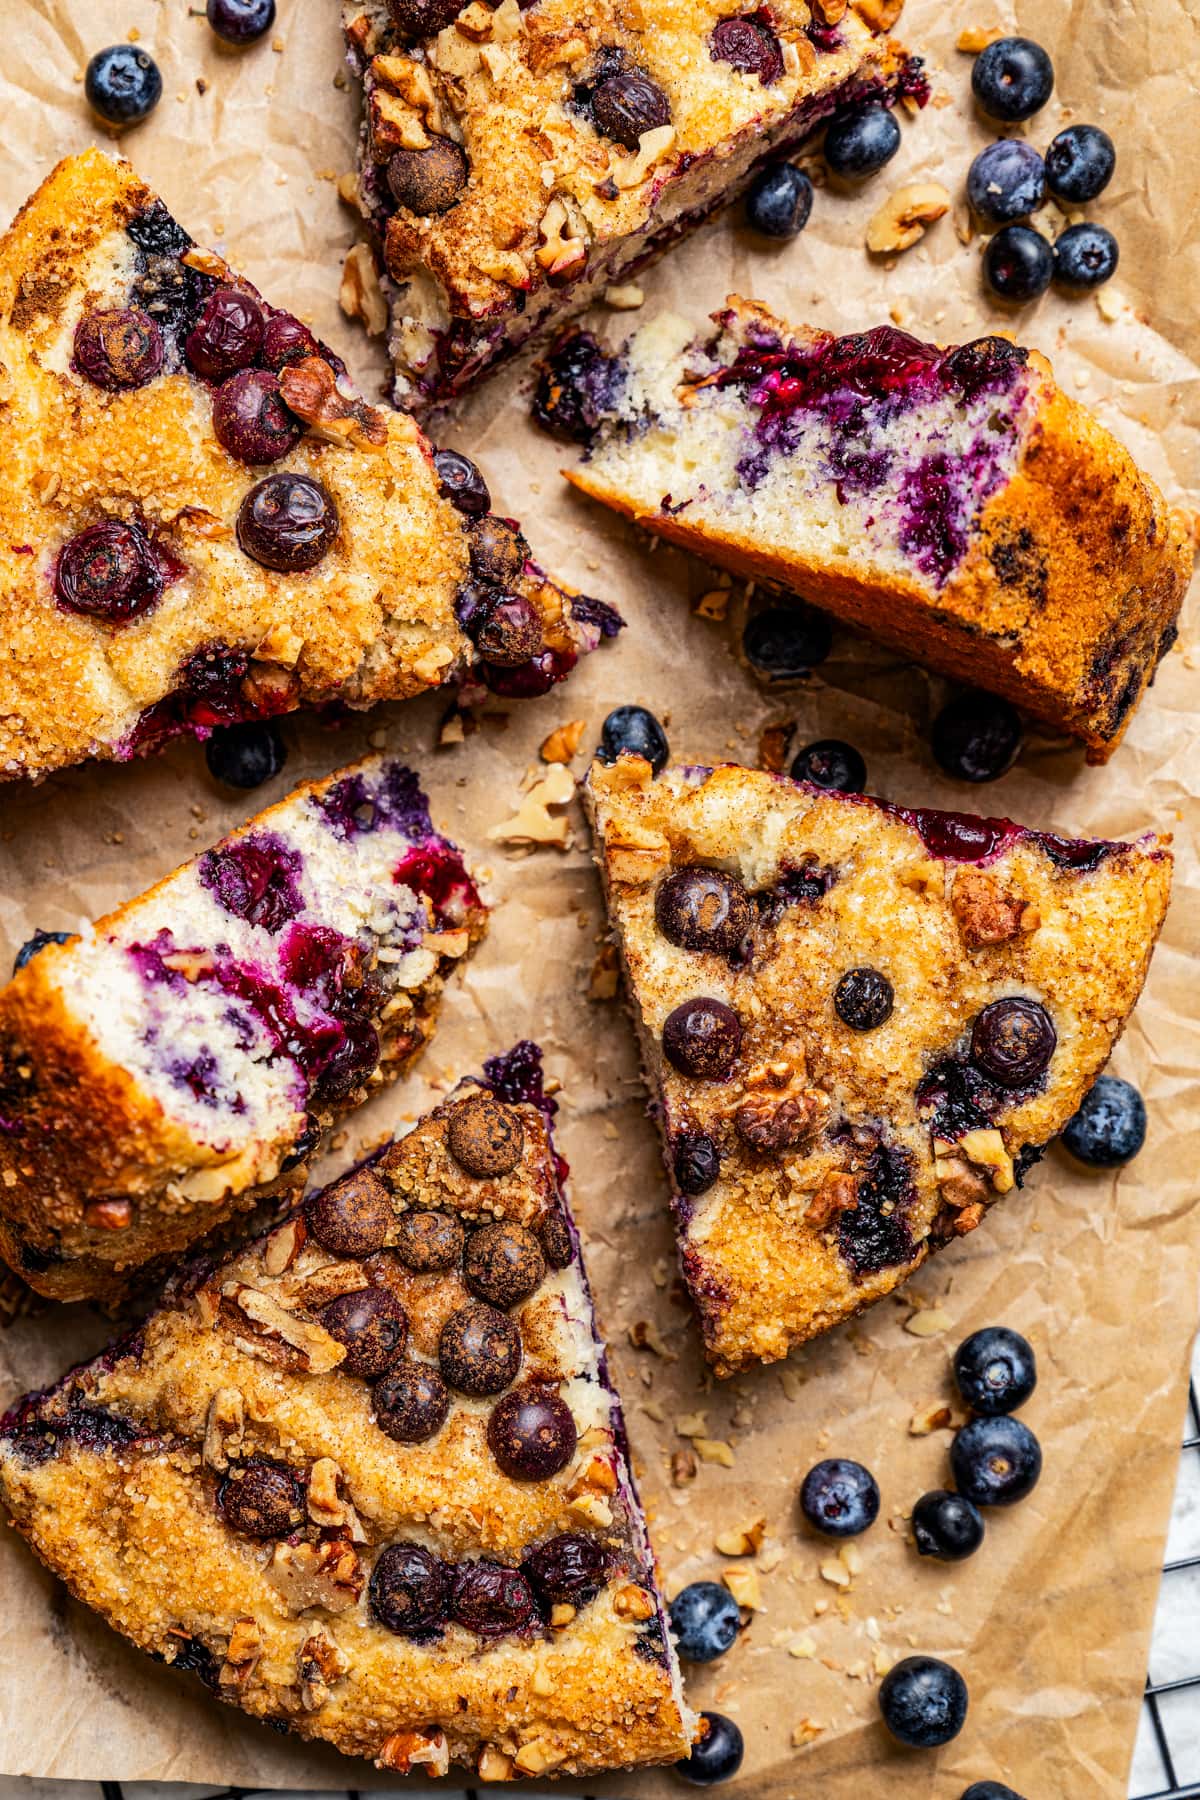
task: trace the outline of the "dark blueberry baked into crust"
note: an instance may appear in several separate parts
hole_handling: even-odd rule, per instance
[[[565,1208],[536,1047],[521,1043],[377,1155],[226,1261],[185,1270],[140,1330],[44,1393],[28,1396],[0,1423],[0,1490],[20,1533],[79,1599],[149,1654],[198,1675],[219,1699],[401,1774],[443,1775],[452,1761],[491,1781],[670,1762],[686,1753],[693,1733],[627,1456],[619,1401],[609,1384],[576,1238]],[[506,1264],[496,1233],[504,1233],[521,1284],[478,1300],[478,1272]]]
[[[620,352],[608,355],[589,333],[577,333],[557,346],[543,374],[534,409],[541,422],[587,446],[583,465],[565,472],[570,482],[643,526],[735,572],[796,594],[943,673],[997,694],[1087,746],[1089,761],[1107,760],[1176,634],[1176,620],[1194,557],[1186,526],[1116,438],[1056,386],[1046,358],[996,335],[951,348],[931,345],[889,325],[846,337],[782,322],[754,303],[732,297],[706,334],[674,314],[651,320]]]
[[[90,151],[58,164],[0,241],[0,343],[8,446],[0,494],[0,780],[33,776],[90,758],[127,761],[183,734],[207,738],[214,727],[332,702],[360,709],[456,681],[514,697],[544,693],[621,622],[609,607],[569,595],[545,578],[513,523],[491,516],[487,486],[468,458],[435,451],[410,418],[365,404],[336,355],[291,314],[273,308],[215,253],[199,248],[126,164]],[[469,490],[442,477],[445,456],[472,473]],[[523,630],[504,625],[515,610]]]
[[[587,791],[599,864],[662,1133],[684,1278],[698,1310],[705,1349],[719,1374],[777,1357],[889,1293],[941,1246],[976,1228],[995,1199],[1012,1189],[1076,1111],[1107,1059],[1140,992],[1168,900],[1172,869],[1169,839],[1147,833],[1131,843],[1066,839],[1001,820],[899,807],[857,794],[834,793],[742,767],[669,768],[656,778],[643,758],[626,755],[591,770]]]
[[[435,830],[416,775],[396,760],[375,756],[295,792],[140,896],[66,941],[44,943],[0,993],[0,1255],[38,1292],[60,1299],[116,1296],[142,1264],[168,1258],[268,1195],[299,1189],[330,1125],[412,1064],[432,1034],[446,979],[484,933],[487,913],[457,848]]]
[[[461,393],[527,340],[622,283],[744,187],[765,158],[796,146],[840,107],[865,99],[924,103],[928,89],[920,64],[884,35],[901,11],[900,0],[775,0],[769,8],[721,0],[509,0],[491,6],[442,0],[342,0],[350,64],[365,86],[358,204],[378,236],[390,313],[396,401],[419,412]]]

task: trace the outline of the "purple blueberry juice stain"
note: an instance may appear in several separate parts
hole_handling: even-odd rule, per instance
[[[999,1101],[995,1089],[978,1070],[968,1063],[947,1057],[933,1066],[922,1079],[916,1091],[915,1104],[919,1115],[928,1122],[932,1136],[956,1142],[969,1131],[990,1127]]]
[[[209,1048],[203,1048],[192,1057],[173,1059],[166,1064],[167,1072],[174,1085],[189,1092],[201,1104],[215,1109],[219,1106],[236,1115],[245,1113],[245,1101],[241,1094],[231,1089],[223,1082],[219,1065],[215,1056]]]
[[[912,1260],[916,1247],[905,1215],[916,1194],[911,1157],[907,1151],[881,1143],[871,1152],[864,1169],[856,1208],[840,1215],[837,1231],[839,1247],[843,1257],[859,1278]]]
[[[199,881],[227,912],[274,935],[304,908],[299,886],[302,863],[299,853],[287,846],[277,834],[266,832],[234,840],[205,854],[199,862]]]
[[[768,925],[776,925],[789,908],[796,905],[814,905],[828,893],[836,883],[838,877],[836,869],[813,862],[799,867],[784,867],[771,887],[754,893],[751,897],[763,922]]]

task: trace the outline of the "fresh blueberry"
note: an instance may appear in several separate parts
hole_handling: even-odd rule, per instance
[[[207,0],[206,13],[208,24],[216,35],[226,42],[239,47],[258,41],[273,27],[276,16],[276,0]]]
[[[42,950],[50,944],[61,944],[69,941],[73,934],[65,932],[46,932],[39,929],[21,946],[16,955],[13,966],[14,976],[22,969]]]
[[[460,1565],[454,1572],[450,1600],[450,1616],[458,1623],[486,1638],[496,1637],[525,1628],[536,1618],[536,1602],[528,1582],[520,1570],[484,1559]]]
[[[675,1007],[664,1022],[661,1035],[664,1054],[675,1069],[692,1079],[723,1081],[731,1074],[741,1047],[742,1025],[737,1013],[724,1002],[711,997],[696,997]]]
[[[968,1709],[968,1691],[961,1675],[949,1665],[933,1657],[916,1655],[904,1659],[892,1668],[882,1682],[879,1692],[879,1704],[885,1727],[902,1743],[914,1748],[935,1748],[950,1742],[962,1729]]]
[[[826,133],[824,145],[824,158],[832,174],[847,179],[860,179],[872,175],[890,161],[900,147],[901,137],[899,126],[892,112],[880,105],[871,105],[842,115],[831,123]]]
[[[1035,1487],[1042,1469],[1042,1453],[1036,1436],[1019,1420],[1003,1415],[976,1418],[958,1432],[950,1449],[951,1466],[959,1491],[978,1506],[1008,1506],[1025,1498]]]
[[[459,201],[469,179],[470,165],[465,151],[454,140],[434,134],[426,148],[401,148],[394,152],[387,165],[387,184],[397,204],[422,217],[436,216],[448,211]]]
[[[267,464],[281,459],[295,447],[304,431],[301,422],[290,411],[283,400],[278,376],[269,370],[242,369],[223,381],[212,398],[212,421],[215,438],[230,455],[248,464]]]
[[[940,1489],[925,1493],[913,1508],[912,1524],[916,1548],[921,1555],[945,1561],[959,1561],[975,1553],[982,1543],[985,1529],[981,1514],[972,1502],[949,1490]]]
[[[1011,768],[1022,746],[1023,736],[1019,714],[1007,700],[978,691],[969,691],[948,703],[937,716],[932,729],[931,746],[936,761],[945,773],[955,779],[976,783],[997,779]]]
[[[1050,98],[1054,84],[1054,70],[1050,57],[1040,45],[1023,37],[1004,37],[990,44],[977,56],[972,76],[972,88],[979,106],[989,117],[1008,123],[1025,120],[1042,108]]]
[[[1005,1784],[988,1779],[974,1783],[961,1795],[960,1800],[1024,1800],[1022,1796]]]
[[[802,605],[771,607],[754,615],[747,623],[743,636],[743,648],[747,659],[758,673],[773,682],[793,680],[805,674],[827,658],[832,644],[832,625],[828,615]]]
[[[1081,204],[1095,199],[1109,183],[1115,168],[1115,148],[1109,135],[1096,125],[1081,124],[1067,127],[1052,140],[1045,157],[1046,184],[1052,194],[1072,204]]]
[[[530,1553],[522,1565],[525,1576],[540,1601],[548,1608],[557,1604],[584,1606],[599,1593],[607,1578],[608,1555],[603,1544],[593,1536],[577,1533],[563,1532],[552,1537]]]
[[[1103,227],[1090,221],[1068,227],[1057,240],[1053,251],[1055,279],[1062,285],[1083,289],[1093,288],[1109,280],[1115,272],[1119,262],[1119,247],[1113,234]]]
[[[158,325],[149,315],[132,307],[85,313],[74,332],[74,365],[95,385],[110,391],[139,388],[161,371],[164,354],[163,338]]]
[[[597,131],[632,151],[637,151],[643,133],[671,124],[671,108],[666,94],[646,73],[634,68],[624,68],[605,79],[591,92],[591,111]]]
[[[515,1481],[545,1481],[560,1472],[574,1457],[577,1445],[577,1429],[570,1408],[558,1393],[537,1384],[514,1388],[502,1396],[489,1418],[487,1437],[489,1448],[502,1471]]]
[[[834,995],[835,1010],[844,1024],[859,1032],[870,1031],[883,1024],[891,1015],[894,1003],[894,990],[890,981],[880,972],[870,967],[860,967],[847,972],[838,983]]]
[[[875,1479],[865,1467],[852,1460],[835,1458],[821,1461],[808,1472],[802,1485],[800,1496],[801,1509],[808,1522],[823,1534],[836,1537],[856,1536],[869,1528],[878,1516],[881,1494]]]
[[[720,1150],[714,1140],[705,1133],[681,1133],[674,1142],[672,1166],[676,1183],[682,1194],[698,1197],[713,1186],[720,1174]]]
[[[1033,1393],[1037,1383],[1036,1360],[1032,1347],[1022,1335],[1006,1327],[987,1327],[972,1333],[957,1349],[954,1360],[955,1379],[963,1399],[978,1414],[989,1416],[1006,1415],[1019,1409]]]
[[[87,64],[84,86],[87,103],[104,123],[117,128],[134,125],[145,119],[159,102],[162,92],[162,77],[155,61],[145,50],[132,44],[125,43],[108,47],[96,53]]]
[[[751,228],[764,236],[780,240],[792,239],[807,225],[813,202],[813,186],[808,176],[789,162],[779,162],[765,166],[753,180],[746,198],[746,219]]]
[[[1054,252],[1046,237],[1029,225],[1012,224],[1004,227],[991,238],[984,253],[983,264],[986,282],[993,293],[1000,299],[1022,302],[1036,298],[1046,291],[1054,272]]]
[[[689,1662],[704,1663],[716,1660],[732,1646],[741,1629],[739,1608],[731,1593],[719,1583],[711,1581],[697,1581],[686,1586],[671,1603],[670,1614],[680,1656]]]
[[[658,930],[672,944],[691,951],[706,951],[729,957],[739,952],[752,927],[754,911],[739,878],[725,871],[705,868],[701,865],[689,865],[671,872],[661,883],[655,897],[655,917]]]
[[[727,1780],[738,1772],[744,1756],[744,1740],[739,1727],[726,1716],[715,1712],[705,1711],[700,1716],[705,1733],[693,1747],[690,1756],[675,1763],[675,1770],[685,1780],[694,1785],[708,1786]]]
[[[287,752],[278,728],[273,722],[250,721],[216,728],[204,747],[208,770],[217,781],[239,789],[253,789],[279,773],[285,763]]]
[[[635,705],[623,705],[610,712],[604,720],[597,755],[600,761],[611,765],[623,752],[643,757],[657,775],[665,766],[670,755],[667,737],[657,718],[646,708]]]
[[[162,566],[144,529],[138,523],[109,519],[93,524],[67,541],[59,554],[54,573],[54,593],[59,606],[66,611],[99,619],[120,626],[156,605],[165,584]]]
[[[453,449],[444,448],[435,451],[433,460],[441,494],[470,518],[480,518],[490,511],[491,499],[487,483],[477,465],[463,453]]]
[[[1068,1123],[1062,1134],[1063,1145],[1078,1160],[1091,1167],[1112,1168],[1128,1162],[1141,1150],[1145,1139],[1147,1119],[1145,1104],[1140,1093],[1132,1084],[1117,1077],[1101,1074],[1085,1097],[1078,1111]]]
[[[307,571],[325,556],[339,533],[339,515],[331,495],[317,479],[298,473],[280,473],[265,477],[248,492],[239,509],[236,528],[238,544],[246,555],[265,567],[282,572]]]
[[[721,21],[714,29],[710,39],[710,55],[714,61],[721,61],[748,75],[757,75],[763,86],[771,85],[784,75],[784,61],[779,39],[770,27],[759,20],[739,16]]]
[[[449,1575],[444,1565],[428,1550],[414,1543],[403,1541],[385,1546],[377,1557],[368,1588],[368,1605],[371,1616],[387,1629],[399,1635],[421,1637],[439,1628],[444,1623],[449,1592]]]
[[[184,343],[185,360],[193,370],[206,379],[218,381],[256,362],[263,344],[265,325],[262,308],[253,296],[229,286],[217,288],[209,295]]]
[[[804,747],[793,760],[790,771],[791,778],[834,792],[855,794],[864,792],[867,776],[865,761],[856,749],[842,740],[818,740]]]
[[[1045,170],[1041,156],[1031,145],[1019,138],[1000,140],[988,146],[977,155],[970,167],[967,179],[967,195],[971,206],[982,219],[998,225],[1027,217],[1042,204],[1045,194]]]

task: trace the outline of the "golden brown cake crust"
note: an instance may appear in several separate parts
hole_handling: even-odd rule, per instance
[[[7,1129],[0,1133],[0,1256],[40,1293],[62,1301],[119,1298],[146,1263],[170,1264],[191,1243],[269,1198],[300,1190],[327,1131],[366,1096],[362,1084],[337,1102],[313,1101],[306,1141],[256,1141],[233,1161],[165,1108],[139,1077],[105,1052],[79,1002],[90,993],[89,973],[78,969],[80,937],[63,944],[47,944],[0,991],[0,1092]],[[381,1059],[365,1086],[372,1091],[410,1069],[433,1033],[446,979],[485,934],[487,912],[472,889],[456,931],[434,918],[426,935],[428,971],[416,984],[395,994],[378,1023]],[[216,848],[286,826],[307,799],[319,800],[347,780],[385,765],[376,758],[305,784],[251,820]],[[124,925],[201,863],[198,857],[93,924],[88,943],[121,934]]]
[[[856,572],[852,560],[825,561],[764,542],[761,536],[703,517],[695,506],[676,512],[661,506],[661,494],[635,492],[606,462],[602,446],[595,460],[563,472],[571,483],[649,530],[730,570],[805,596],[855,626],[943,673],[1003,695],[1028,713],[1086,743],[1089,761],[1102,762],[1113,752],[1175,632],[1175,622],[1193,570],[1193,547],[1185,523],[1117,441],[1086,409],[1057,388],[1047,359],[1031,350],[1027,363],[1031,403],[1015,472],[984,502],[962,563],[936,593],[916,573],[890,572],[886,584]],[[738,332],[759,324],[785,339],[815,341],[828,335],[789,326],[758,305],[732,296],[727,315]]]
[[[148,1653],[200,1673],[219,1698],[400,1773],[443,1774],[452,1759],[491,1779],[578,1774],[683,1756],[695,1725],[682,1697],[653,1564],[626,1458],[619,1406],[608,1388],[577,1251],[568,1240],[547,1125],[537,1104],[503,1103],[522,1140],[517,1165],[499,1177],[472,1181],[447,1150],[447,1126],[477,1088],[467,1085],[375,1163],[366,1179],[391,1198],[370,1254],[329,1251],[329,1219],[353,1173],[203,1278],[190,1276],[135,1336],[11,1412],[0,1428],[0,1492],[31,1547],[83,1602]],[[452,1390],[443,1423],[417,1441],[400,1441],[380,1424],[380,1393],[349,1366],[360,1350],[325,1328],[329,1295],[374,1294],[402,1279],[408,1344],[399,1366],[437,1371],[443,1321],[469,1294],[471,1234],[483,1223],[520,1220],[549,1246],[531,1294],[508,1313],[522,1347],[521,1390],[557,1395],[574,1420],[575,1449],[541,1480],[506,1475],[489,1448],[488,1423],[497,1401]],[[379,1622],[377,1562],[387,1545],[416,1544],[452,1575],[480,1559],[516,1569],[530,1553],[565,1531],[596,1558],[596,1572],[572,1603],[554,1602],[533,1575],[518,1576],[521,1605],[538,1604],[518,1627],[490,1636],[452,1600],[426,1631],[406,1635]],[[405,1265],[404,1220],[429,1210],[467,1227],[467,1262],[426,1274]],[[263,1468],[291,1470],[293,1511],[250,1536],[236,1506]]]
[[[211,391],[181,362],[175,333],[161,373],[140,387],[112,393],[87,380],[73,364],[73,334],[84,313],[126,306],[145,259],[125,228],[156,201],[129,166],[91,150],[57,165],[0,241],[0,412],[7,446],[0,512],[0,779],[40,774],[91,757],[124,759],[193,724],[162,718],[162,704],[177,694],[188,657],[215,647],[240,655],[245,671],[235,698],[251,715],[338,700],[355,707],[413,695],[464,676],[476,654],[454,615],[456,595],[469,570],[467,521],[440,492],[430,445],[409,417],[366,406],[320,357],[302,365],[322,396],[293,394],[316,422],[272,468],[245,465],[226,452],[212,432]],[[121,625],[61,609],[54,596],[55,560],[63,544],[84,528],[109,518],[138,521],[182,570],[149,610]],[[242,553],[234,531],[240,505],[255,481],[280,470],[307,474],[323,483],[339,510],[340,534],[323,559],[305,573],[277,573]],[[546,645],[568,663],[593,640],[573,621],[567,597],[529,564],[516,582],[542,618]],[[186,259],[200,277],[255,293],[213,253],[192,248]]]
[[[778,1356],[887,1294],[940,1245],[973,1228],[1073,1114],[1104,1064],[1140,992],[1169,897],[1172,858],[1155,836],[1091,850],[1000,822],[979,862],[948,859],[937,851],[940,814],[910,815],[858,796],[828,795],[782,778],[734,767],[668,771],[655,781],[644,761],[626,756],[588,778],[598,854],[649,1080],[660,1105],[684,1274],[698,1308],[706,1351],[719,1374]],[[754,898],[751,931],[736,957],[676,946],[658,925],[655,900],[669,871],[697,865],[731,873]],[[1044,1076],[1007,1091],[977,1077],[971,1032],[984,1007],[1019,996],[1048,1012],[1057,1040]],[[662,1050],[662,1027],[676,1007],[699,996],[730,1005],[742,1024],[741,1046],[727,1079],[697,1079],[679,1072]],[[870,1028],[850,1028],[833,1001],[841,978],[864,967],[887,977],[892,1011]],[[711,1138],[720,1172],[704,1191],[686,1197],[672,1172],[681,1133]]]

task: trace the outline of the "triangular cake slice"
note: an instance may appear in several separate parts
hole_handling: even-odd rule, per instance
[[[134,1335],[15,1408],[0,1425],[0,1491],[21,1534],[74,1595],[149,1654],[199,1676],[220,1700],[401,1774],[442,1775],[455,1762],[490,1780],[580,1775],[685,1756],[693,1733],[613,1392],[554,1152],[537,1048],[521,1043],[365,1165],[318,1193],[274,1230],[218,1266],[199,1265]]]
[[[921,64],[886,35],[904,0],[774,0],[770,7],[715,0],[668,4],[623,0],[503,0],[490,9],[453,0],[341,0],[350,65],[365,87],[357,198],[382,248],[397,402],[416,410],[446,405],[527,341],[621,285],[742,189],[766,159],[793,150],[839,110],[866,102],[925,104],[930,89]]]
[[[31,777],[89,758],[129,760],[183,733],[205,737],[214,725],[332,703],[361,708],[464,680],[507,696],[544,693],[621,621],[610,607],[561,590],[542,575],[515,525],[491,514],[487,484],[466,457],[434,450],[409,417],[365,404],[338,357],[291,314],[271,306],[215,253],[198,247],[127,164],[90,151],[58,164],[0,242],[0,357],[7,452],[0,480],[0,778]]]
[[[138,897],[64,942],[34,938],[10,984],[0,991],[0,1255],[38,1291],[62,1300],[116,1295],[139,1266],[177,1253],[271,1193],[302,1188],[308,1164],[330,1125],[412,1064],[432,1032],[445,979],[484,933],[486,912],[457,848],[435,830],[416,775],[393,758],[374,757],[299,789]]]
[[[668,769],[656,779],[640,757],[592,767],[588,789],[600,867],[664,1143],[684,1278],[697,1307],[706,1351],[720,1374],[777,1357],[891,1292],[936,1249],[976,1227],[1069,1121],[1106,1060],[1140,992],[1166,907],[1172,871],[1168,842],[1149,833],[1131,843],[1063,839],[1002,820],[903,808],[734,766]]]
[[[740,575],[799,594],[917,661],[1000,694],[1052,727],[1084,740],[1090,761],[1106,760],[1176,633],[1176,618],[1192,569],[1192,548],[1183,524],[1127,452],[1085,409],[1058,389],[1045,358],[997,336],[943,349],[887,325],[849,338],[782,322],[757,305],[734,298],[700,337],[684,319],[660,315],[611,356],[585,333],[561,343],[542,378],[535,410],[543,421],[588,444],[585,462],[566,475],[577,487],[662,536]]]

